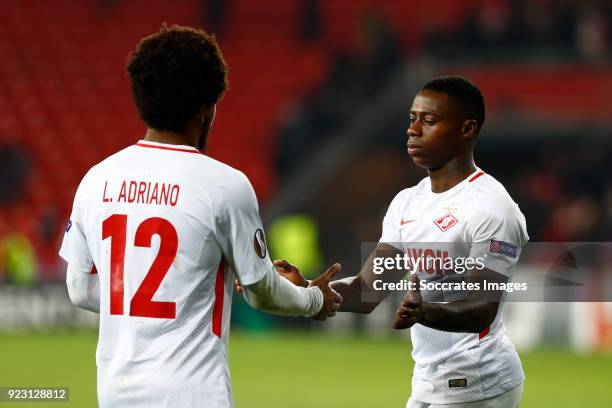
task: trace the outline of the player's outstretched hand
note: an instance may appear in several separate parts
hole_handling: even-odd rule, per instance
[[[409,276],[409,282],[412,282],[411,286],[415,288],[414,290],[410,290],[406,293],[405,297],[397,311],[396,318],[393,325],[394,329],[404,329],[412,327],[415,324],[419,322],[422,314],[422,299],[419,286],[420,282],[415,272]]]
[[[331,279],[340,271],[341,266],[338,262],[329,268],[321,275],[310,282],[309,287],[319,287],[323,294],[324,300],[323,307],[319,313],[312,317],[312,319],[321,321],[326,320],[327,317],[331,317],[335,315],[337,310],[339,309],[342,302],[342,297],[329,286]]]
[[[308,287],[309,281],[304,277],[296,266],[285,260],[276,260],[273,262],[277,272],[282,276],[290,281],[297,286]]]

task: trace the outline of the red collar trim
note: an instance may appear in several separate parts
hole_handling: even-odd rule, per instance
[[[148,144],[144,142],[140,142],[136,143],[136,146],[148,148],[152,148],[156,149],[167,150],[183,152],[190,153],[200,154],[200,152],[194,148],[189,149],[183,148],[177,148],[165,146],[163,146],[155,144]]]
[[[468,180],[470,183],[474,181],[481,176],[485,174],[485,172],[484,171],[480,171],[477,173]]]

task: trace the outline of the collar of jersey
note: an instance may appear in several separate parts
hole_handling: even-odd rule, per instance
[[[141,139],[134,145],[142,147],[156,148],[164,150],[168,150],[184,152],[193,153],[200,153],[199,150],[192,146],[186,145],[182,145],[162,143],[158,142],[148,141]]]
[[[429,180],[429,184],[428,189],[429,193],[436,196],[443,196],[455,191],[459,190],[461,187],[470,182],[470,181],[474,176],[482,171],[481,169],[477,167],[476,170],[461,181],[456,185],[449,189],[443,192],[437,193],[431,191],[431,180]]]

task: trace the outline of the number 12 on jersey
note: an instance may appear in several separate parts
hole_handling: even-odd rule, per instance
[[[175,227],[167,220],[156,216],[145,220],[137,227],[133,246],[150,248],[153,235],[158,235],[160,239],[159,251],[144,279],[130,302],[130,316],[161,318],[176,318],[176,303],[174,302],[152,300],[174,260],[176,256],[178,247],[178,237]],[[102,222],[102,241],[111,237],[110,266],[110,315],[124,315],[124,282],[127,222],[128,216],[124,214],[113,214]]]

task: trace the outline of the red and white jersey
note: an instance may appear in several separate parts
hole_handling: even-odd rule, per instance
[[[78,187],[71,216],[60,252],[61,257],[81,270],[100,274],[100,325],[97,352],[98,398],[100,407],[231,407],[232,403],[227,353],[233,274],[245,285],[253,284],[274,269],[267,252],[255,194],[245,174],[202,154],[192,147],[141,141],[107,158],[91,169]]]
[[[480,262],[480,266],[511,277],[522,248],[528,240],[525,218],[502,185],[491,176],[478,169],[474,173],[452,188],[442,193],[432,193],[430,178],[423,179],[418,185],[401,191],[392,201],[383,222],[383,231],[380,242],[390,243],[403,251],[411,259],[418,261],[413,263],[420,280],[434,282],[445,277],[445,270],[427,258],[471,259]],[[441,331],[417,324],[411,329],[415,366],[413,378],[413,399],[432,404],[446,404],[482,400],[498,395],[520,384],[524,379],[521,363],[512,344],[506,336],[500,309],[492,325],[482,333],[457,333]],[[427,300],[429,293],[422,292],[424,301],[442,302],[454,300],[452,295],[462,296],[451,291],[441,299]],[[417,258],[426,258],[419,263]]]

